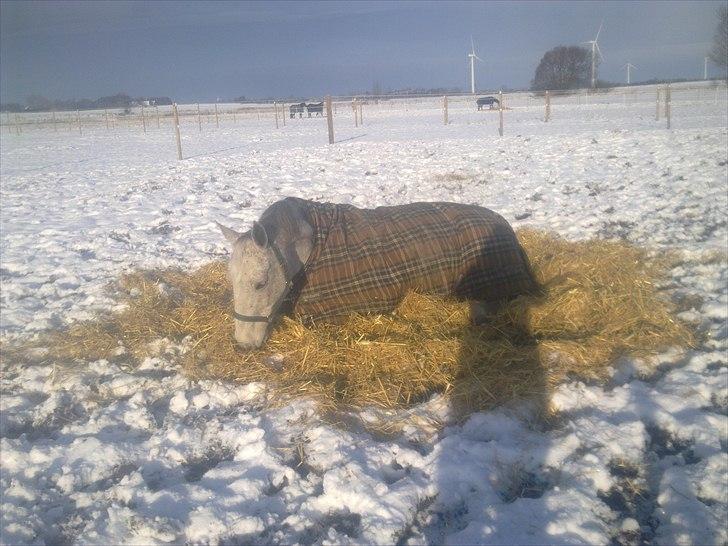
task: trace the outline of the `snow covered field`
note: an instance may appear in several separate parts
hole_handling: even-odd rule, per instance
[[[707,337],[694,351],[664,353],[654,369],[632,359],[619,362],[608,385],[562,384],[552,400],[560,412],[557,422],[542,423],[527,402],[473,415],[463,423],[448,422],[448,406],[440,397],[388,419],[408,419],[411,424],[399,437],[376,437],[355,427],[324,423],[310,401],[302,400],[280,409],[267,408],[265,386],[190,381],[180,374],[174,359],[184,347],[160,342],[158,355],[133,369],[124,359],[52,366],[3,361],[0,444],[1,537],[4,544],[438,544],[726,544],[728,508],[728,225],[728,118],[724,89],[720,99],[675,103],[671,131],[654,119],[654,103],[556,104],[546,125],[541,107],[515,109],[506,113],[506,137],[497,137],[497,113],[454,108],[447,127],[438,108],[390,109],[385,105],[364,109],[364,127],[355,128],[349,111],[336,116],[336,145],[328,147],[323,119],[290,120],[276,132],[271,120],[246,120],[199,133],[191,120],[183,124],[184,161],[177,161],[171,126],[148,130],[34,131],[0,135],[1,306],[0,328],[5,341],[23,339],[114,306],[103,287],[126,269],[171,266],[193,267],[226,256],[227,248],[213,221],[244,229],[271,203],[286,195],[371,206],[435,199],[478,204],[498,211],[516,226],[548,227],[570,238],[619,237],[653,248],[682,250],[685,262],[672,271],[671,288]]]

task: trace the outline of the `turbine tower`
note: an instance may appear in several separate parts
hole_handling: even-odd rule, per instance
[[[628,62],[627,64],[622,67],[622,68],[626,68],[627,72],[627,84],[629,85],[631,82],[631,69],[636,69],[637,67]]]
[[[594,88],[596,87],[596,54],[598,53],[600,60],[603,60],[603,57],[599,48],[598,43],[598,38],[602,28],[603,24],[603,19],[596,36],[594,40],[583,42],[581,43],[591,45],[591,56],[592,60],[591,67],[591,87]]]
[[[474,67],[476,59],[481,62],[485,62],[476,55],[474,48],[474,43],[471,35],[471,52],[467,55],[470,61],[470,76],[471,90],[471,94],[475,94],[475,76]]]

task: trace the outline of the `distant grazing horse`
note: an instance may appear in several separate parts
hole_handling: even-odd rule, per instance
[[[491,96],[487,96],[489,97],[484,97],[478,98],[476,102],[478,110],[481,110],[483,106],[489,106],[489,109],[493,109],[500,104],[499,100]]]
[[[304,102],[296,104],[292,104],[289,109],[290,113],[290,118],[294,118],[295,114],[299,114],[299,117],[302,118],[303,113],[306,106],[306,102]]]
[[[289,197],[272,204],[248,232],[240,233],[218,224],[233,249],[229,265],[234,297],[235,339],[245,348],[258,348],[266,341],[272,324],[284,313],[292,312],[307,320],[339,320],[351,313],[390,313],[409,290],[475,300],[473,311],[491,310],[505,300],[536,289],[525,254],[508,222],[495,212],[478,206],[449,203],[423,203],[363,209],[349,205],[322,203]]]
[[[318,116],[319,115],[323,115],[323,102],[318,102],[320,103],[311,103],[306,105],[308,114],[308,117],[311,117],[311,114],[314,113]]]

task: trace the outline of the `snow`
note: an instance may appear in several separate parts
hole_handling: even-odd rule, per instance
[[[309,544],[547,544],[726,544],[728,507],[728,270],[725,259],[728,248],[728,118],[724,87],[718,96],[706,90],[701,101],[675,90],[671,131],[654,119],[653,95],[586,104],[554,98],[550,123],[542,122],[542,105],[523,96],[511,98],[504,138],[497,137],[497,112],[477,112],[465,102],[451,101],[450,125],[444,127],[437,100],[364,106],[364,126],[355,129],[349,107],[340,104],[335,120],[337,145],[327,146],[324,119],[294,119],[276,132],[273,119],[247,115],[199,130],[193,117],[182,121],[184,161],[178,162],[169,120],[145,133],[135,129],[34,130],[0,135],[1,318],[3,342],[17,341],[115,307],[104,286],[125,270],[153,267],[193,267],[228,255],[215,220],[243,229],[271,203],[287,195],[372,206],[428,199],[482,204],[502,213],[513,225],[553,229],[570,238],[619,237],[661,251],[678,249],[683,259],[667,283],[674,294],[690,298],[682,316],[698,321],[706,339],[690,351],[669,350],[657,357],[655,366],[628,357],[616,363],[606,386],[571,380],[559,386],[550,401],[559,417],[545,423],[530,402],[516,402],[457,422],[441,395],[401,413],[362,409],[359,422],[403,422],[402,433],[379,434],[320,416],[313,401],[301,399],[280,408],[270,404],[267,385],[188,380],[175,362],[184,347],[161,339],[154,354],[135,368],[120,350],[119,358],[54,366],[15,362],[5,355],[0,383],[0,530],[3,544],[227,544],[232,543]]]

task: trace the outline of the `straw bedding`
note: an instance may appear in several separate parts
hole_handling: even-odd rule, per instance
[[[545,397],[552,387],[569,375],[600,381],[607,377],[609,365],[622,355],[646,356],[669,346],[690,346],[693,342],[692,330],[673,316],[674,310],[666,295],[658,287],[666,265],[648,257],[646,252],[622,242],[595,240],[573,243],[548,233],[522,229],[517,235],[529,258],[537,281],[544,287],[542,296],[522,296],[505,305],[483,325],[471,325],[469,304],[410,292],[392,314],[371,316],[352,315],[342,323],[305,325],[297,319],[284,316],[261,351],[240,352],[233,340],[232,296],[223,262],[213,262],[192,273],[172,270],[137,272],[123,276],[113,287],[127,305],[123,311],[97,321],[83,322],[43,340],[54,362],[111,358],[123,351],[140,360],[151,353],[150,343],[162,338],[184,343],[187,348],[181,358],[185,371],[194,378],[222,378],[241,382],[262,381],[272,386],[280,401],[292,396],[314,396],[329,408],[372,406],[397,409],[420,401],[439,391],[466,409],[484,409],[516,397]]]

